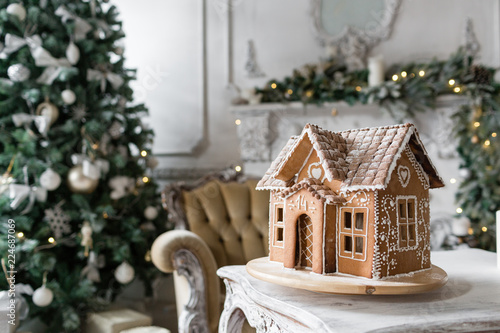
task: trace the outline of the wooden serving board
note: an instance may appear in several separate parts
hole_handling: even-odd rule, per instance
[[[388,278],[381,280],[376,280],[336,273],[325,275],[316,274],[307,269],[285,269],[281,263],[271,262],[268,257],[262,257],[251,261],[247,263],[246,268],[247,272],[254,277],[261,280],[289,287],[303,289],[316,292],[335,294],[353,294],[376,295],[397,295],[423,293],[439,288],[446,284],[448,277],[445,271],[437,266],[433,265],[431,269],[409,275]]]

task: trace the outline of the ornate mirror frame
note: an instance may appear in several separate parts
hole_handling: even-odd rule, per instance
[[[390,36],[402,0],[385,0],[385,7],[378,17],[374,17],[373,22],[367,22],[364,28],[346,25],[340,33],[333,35],[326,31],[323,25],[322,16],[323,0],[311,0],[311,11],[313,31],[320,45],[331,48],[331,53],[344,59],[347,65],[352,69],[357,69],[364,68],[366,63],[366,59],[371,49]]]

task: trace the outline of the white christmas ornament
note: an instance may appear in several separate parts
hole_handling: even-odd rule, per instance
[[[461,168],[463,169],[459,169],[459,173],[460,177],[464,178],[465,179],[469,178],[471,174],[471,171],[470,170],[466,168]]]
[[[9,66],[7,70],[7,74],[10,79],[11,80],[15,82],[21,82],[25,81],[29,78],[31,73],[29,69],[30,68],[28,68],[22,64],[15,64],[10,66]]]
[[[66,57],[70,63],[70,64],[74,65],[79,61],[80,57],[80,52],[77,46],[71,41],[68,46],[66,50]]]
[[[26,11],[23,5],[18,3],[13,3],[13,4],[8,5],[6,10],[8,14],[16,16],[20,21],[24,21],[26,17]]]
[[[32,298],[34,304],[40,307],[44,307],[49,305],[52,302],[53,298],[53,292],[48,288],[44,285],[41,285],[43,286],[39,288],[34,291]]]
[[[76,101],[76,97],[75,93],[71,90],[69,89],[65,89],[67,90],[62,91],[61,95],[63,102],[67,105],[71,105]]]
[[[53,233],[56,240],[62,239],[63,234],[67,234],[71,232],[71,224],[70,226],[71,217],[65,213],[62,209],[62,205],[65,203],[62,201],[52,208],[47,209],[44,211],[45,215],[45,219],[48,223]]]
[[[134,278],[135,276],[135,272],[132,266],[131,267],[128,263],[124,261],[116,268],[114,275],[117,281],[122,284],[127,284],[131,282]]]
[[[56,189],[60,186],[61,182],[61,178],[60,175],[50,168],[49,168],[43,172],[40,177],[40,183],[42,187],[50,191],[52,191]]]
[[[148,206],[144,211],[144,216],[149,220],[154,220],[158,216],[158,212],[157,208],[152,206]]]

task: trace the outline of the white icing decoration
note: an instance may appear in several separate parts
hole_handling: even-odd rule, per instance
[[[312,178],[320,180],[324,179],[323,172],[323,170],[319,162],[317,162],[309,165],[307,172],[309,178]]]
[[[399,165],[397,171],[399,180],[402,187],[405,188],[408,186],[410,179],[410,174],[411,176],[410,170],[408,167],[401,165]]]
[[[366,207],[368,205],[369,201],[366,191],[359,191],[355,192],[340,192],[339,195],[340,196],[346,199],[346,201],[341,205],[345,206],[354,203],[355,198],[356,200],[357,198],[357,205],[360,206]],[[359,196],[363,196],[358,199]]]
[[[383,234],[379,236],[379,216],[378,209],[379,211],[378,202],[378,193],[376,190],[374,193],[374,250],[373,254],[372,275],[372,279],[379,279],[381,271],[381,263],[380,246],[379,242],[385,240],[385,235]]]
[[[414,169],[415,170],[420,181],[425,190],[429,189],[430,188],[430,184],[429,179],[427,174],[423,169],[421,165],[417,162],[415,157],[408,145],[405,149],[405,152]]]

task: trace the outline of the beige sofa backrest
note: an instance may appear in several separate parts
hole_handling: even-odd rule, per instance
[[[203,239],[211,250],[219,267],[227,265],[244,265],[250,260],[268,255],[269,219],[269,191],[255,191],[257,180],[248,180],[242,183],[236,182],[225,183],[218,180],[212,180],[191,191],[183,191],[183,204],[187,222],[189,229]]]

